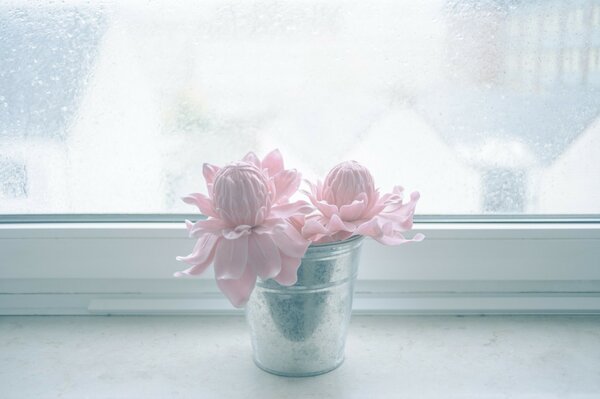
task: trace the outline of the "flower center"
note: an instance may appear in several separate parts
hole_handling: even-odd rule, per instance
[[[325,180],[324,185],[323,197],[328,203],[337,205],[339,207],[350,204],[362,193],[366,193],[369,198],[374,191],[374,183],[371,173],[363,166],[355,161],[349,161],[339,164],[330,171]]]
[[[251,226],[260,225],[269,213],[271,202],[268,180],[260,170],[250,163],[238,162],[226,166],[219,171],[215,177],[213,188],[213,198],[216,211],[223,220],[233,227],[242,225]]]

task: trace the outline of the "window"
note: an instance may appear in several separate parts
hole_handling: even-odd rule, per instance
[[[258,1],[240,3],[225,0],[213,2],[44,2],[14,1],[0,8],[0,155],[5,159],[20,158],[21,167],[3,167],[2,187],[18,185],[27,169],[27,187],[13,188],[15,200],[0,202],[0,214],[140,213],[189,213],[189,208],[178,200],[183,194],[203,189],[199,176],[202,162],[221,163],[241,156],[250,148],[262,153],[279,146],[292,164],[314,179],[340,160],[354,158],[372,167],[381,187],[397,184],[423,192],[420,214],[600,214],[599,151],[600,76],[595,65],[600,30],[593,20],[598,4],[576,0],[545,2],[479,1],[375,2],[313,0],[300,2]]]
[[[252,149],[262,154],[279,146],[289,163],[313,180],[341,160],[353,158],[369,166],[383,189],[398,184],[421,192],[419,229],[430,237],[421,245],[401,250],[366,246],[362,290],[369,304],[369,293],[437,298],[441,307],[448,293],[485,294],[526,303],[529,292],[533,310],[542,292],[579,303],[582,292],[592,295],[587,309],[600,309],[594,293],[600,292],[598,218],[600,211],[600,90],[598,1],[429,0],[416,2],[335,0],[177,1],[10,1],[0,6],[0,223],[0,277],[0,291],[17,298],[1,309],[15,309],[14,303],[44,314],[46,304],[59,313],[155,309],[156,298],[165,311],[210,307],[210,276],[198,283],[168,279],[177,266],[172,255],[185,253],[190,245],[179,224],[131,224],[137,220],[176,222],[193,209],[178,200],[182,195],[202,189],[201,163],[224,164]],[[547,309],[576,307],[550,301]],[[471,219],[483,224],[438,224]],[[105,223],[122,217],[129,223]],[[134,307],[125,298],[140,299]],[[65,224],[44,223],[61,219]]]

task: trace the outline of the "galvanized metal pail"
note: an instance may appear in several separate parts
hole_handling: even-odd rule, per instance
[[[298,377],[318,375],[333,370],[343,362],[347,328],[350,320],[354,285],[358,268],[361,246],[363,237],[355,236],[347,240],[324,244],[310,245],[298,270],[298,280],[295,285],[288,287],[280,285],[273,280],[258,281],[249,301],[246,306],[246,319],[250,328],[254,362],[262,369],[273,374]]]

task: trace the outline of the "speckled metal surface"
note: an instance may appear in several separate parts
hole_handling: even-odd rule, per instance
[[[340,242],[310,246],[298,271],[298,281],[294,286],[288,287],[282,286],[272,280],[259,281],[246,307],[246,319],[250,328],[254,360],[259,367],[274,374],[299,377],[317,375],[333,370],[341,364],[344,358],[344,348],[347,329],[351,314],[353,290],[359,262],[362,237],[359,236]]]

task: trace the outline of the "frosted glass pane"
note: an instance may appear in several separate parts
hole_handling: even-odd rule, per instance
[[[43,213],[164,213],[193,211],[178,200],[184,194],[203,190],[201,166],[204,161],[219,164],[239,158],[252,148],[261,155],[278,146],[284,154],[288,166],[298,168],[310,179],[322,176],[338,161],[355,158],[371,168],[382,190],[397,184],[422,193],[419,214],[600,214],[600,1],[394,1],[278,0],[262,1],[122,1],[9,1],[0,6],[0,214]]]

